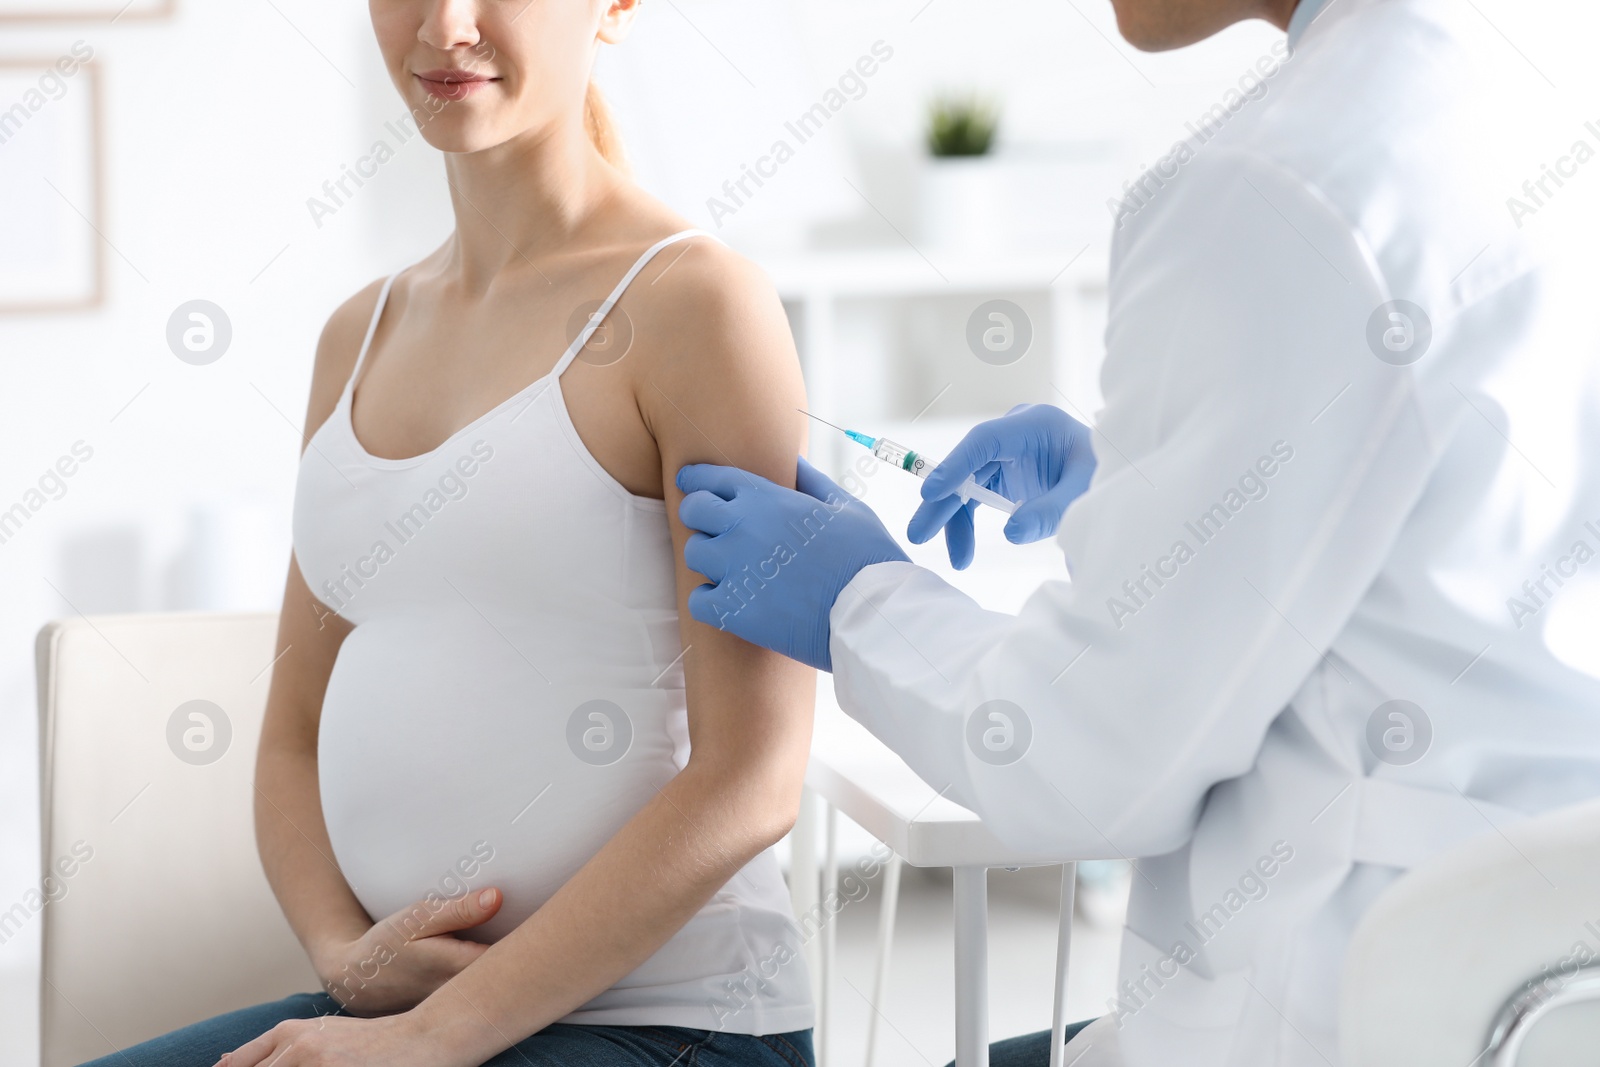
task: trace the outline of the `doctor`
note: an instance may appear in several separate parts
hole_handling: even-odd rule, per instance
[[[1492,826],[1600,794],[1600,583],[1600,378],[1591,250],[1564,248],[1564,235],[1585,233],[1596,174],[1581,173],[1600,137],[1472,5],[1447,0],[1185,0],[1113,0],[1122,34],[1143,50],[1181,47],[1252,16],[1286,28],[1292,56],[1242,108],[1224,108],[1127,191],[1115,218],[1102,412],[1093,433],[1053,407],[1032,406],[978,426],[927,480],[907,535],[922,543],[942,529],[958,568],[973,555],[972,512],[948,494],[969,473],[1025,505],[1005,526],[1014,543],[1057,533],[1071,580],[1047,581],[1016,616],[988,612],[907,557],[871,511],[801,461],[798,493],[729,467],[689,466],[680,472],[689,566],[710,579],[689,600],[694,616],[833,673],[842,707],[1005,840],[1064,857],[1132,857],[1136,866],[1116,998],[1068,1047],[1068,1061],[1157,1067],[1336,1064],[1340,960],[1361,913],[1408,868]],[[1047,1062],[1045,1034],[1006,1043],[1007,1062]]]

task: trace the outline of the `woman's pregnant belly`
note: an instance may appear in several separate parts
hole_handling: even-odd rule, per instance
[[[495,918],[464,936],[487,942],[500,939],[538,908],[680,769],[688,747],[682,690],[566,684],[559,670],[547,669],[548,682],[530,662],[537,650],[517,648],[481,626],[458,626],[434,616],[410,620],[369,620],[356,627],[341,647],[324,699],[319,738],[319,779],[324,816],[337,862],[360,902],[375,921],[433,895],[451,896],[493,885],[504,891],[505,903]]]

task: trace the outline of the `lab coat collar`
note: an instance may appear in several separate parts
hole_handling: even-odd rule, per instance
[[[1307,29],[1317,17],[1338,0],[1299,0],[1287,28],[1287,41],[1291,50],[1295,48]]]

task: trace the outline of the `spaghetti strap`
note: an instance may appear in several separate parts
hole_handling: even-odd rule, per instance
[[[649,262],[664,248],[679,241],[696,236],[716,237],[700,229],[687,229],[673,234],[655,243],[642,254],[622,278],[610,294],[589,317],[588,323],[573,341],[549,374],[554,378],[559,378],[584,347],[614,307],[630,284]]]
[[[401,271],[396,271],[385,279],[379,293],[356,361],[347,381],[345,392],[351,391],[360,369],[365,359],[387,301],[392,284]]]

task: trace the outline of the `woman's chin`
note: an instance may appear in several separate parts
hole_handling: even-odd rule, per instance
[[[421,128],[423,138],[430,146],[444,153],[465,155],[496,147],[508,139],[491,132],[459,121],[446,125],[440,116],[435,116],[431,122]]]

